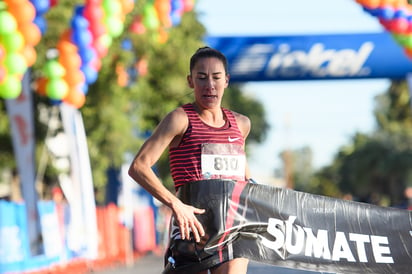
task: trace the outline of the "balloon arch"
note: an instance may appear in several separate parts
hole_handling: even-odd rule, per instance
[[[37,92],[53,100],[65,102],[77,108],[83,107],[89,86],[96,81],[101,65],[101,60],[107,53],[113,39],[120,36],[124,31],[124,17],[131,12],[135,5],[135,0],[86,0],[84,5],[78,5],[74,9],[70,24],[57,41],[54,52],[47,61],[42,71],[42,77],[37,79]],[[42,36],[47,30],[47,23],[44,16],[49,10],[58,4],[58,0],[2,0],[0,4],[0,98],[7,99],[14,99],[20,95],[22,88],[22,78],[28,68],[36,62],[37,56],[35,47],[41,40]],[[382,25],[397,43],[402,46],[405,54],[412,59],[412,7],[407,0],[356,0],[368,14],[377,18]],[[159,34],[159,41],[167,41],[167,29],[179,23],[183,13],[192,10],[194,6],[194,0],[156,0],[146,2],[140,17],[136,17],[129,30],[137,34],[143,33],[147,28],[158,30]],[[122,74],[121,68],[117,68],[117,73]]]
[[[53,100],[62,101],[79,108],[83,106],[89,85],[96,81],[101,65],[101,58],[105,57],[113,40],[123,34],[125,16],[131,12],[135,5],[135,0],[86,0],[84,5],[77,5],[74,9],[70,24],[60,37],[50,55],[42,71],[43,76],[37,80],[37,92]],[[22,79],[27,69],[35,63],[37,58],[35,47],[41,40],[42,36],[47,31],[47,24],[44,15],[57,4],[58,0],[2,0],[0,4],[0,98],[9,99],[17,98],[20,94],[22,89]],[[180,22],[181,17],[184,13],[193,9],[195,0],[156,0],[147,2],[143,8],[141,16],[136,18],[130,27],[129,31],[139,34],[144,33],[146,29],[157,30],[160,43],[167,40],[167,30]]]

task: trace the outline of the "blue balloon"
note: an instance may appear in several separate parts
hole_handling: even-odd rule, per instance
[[[379,16],[381,12],[382,11],[378,8],[368,8],[364,6],[361,8],[367,13],[368,13],[373,16]]]
[[[85,84],[87,83],[83,83],[79,85],[79,88],[81,92],[85,95],[87,95],[88,91],[89,85]]]
[[[80,69],[84,74],[86,81],[86,82],[88,85],[92,84],[96,81],[98,76],[98,72],[95,69],[88,65],[82,65]]]
[[[131,51],[133,49],[133,45],[130,39],[124,39],[121,43],[121,44],[122,49],[129,51]]]
[[[83,15],[84,7],[84,5],[77,5],[75,8],[75,12],[73,12],[77,15]]]
[[[378,16],[383,19],[386,20],[390,20],[394,18],[395,14],[395,10],[393,8],[389,7],[384,7],[386,8],[381,8]]]
[[[398,19],[401,18],[407,18],[408,16],[408,14],[406,10],[404,9],[399,9],[397,10],[396,10],[394,14],[394,18]]]
[[[181,21],[181,16],[179,12],[172,12],[170,15],[170,16],[172,23],[173,26],[179,25]]]
[[[81,15],[76,15],[72,18],[71,22],[71,26],[73,29],[74,30],[78,30],[87,29],[89,25],[89,23],[87,19]]]
[[[171,13],[175,12],[176,11],[181,11],[183,8],[183,2],[180,0],[172,0],[171,3]]]
[[[94,49],[90,47],[86,47],[88,48],[83,48],[79,50],[79,54],[82,61],[82,65],[86,65],[96,58],[97,58],[97,55]]]
[[[57,106],[61,104],[63,102],[61,100],[53,99],[49,99],[50,104],[54,106]]]
[[[40,30],[40,31],[43,36],[47,30],[47,23],[46,19],[41,16],[36,16],[33,21],[33,23],[37,25]]]
[[[73,29],[72,36],[72,41],[77,45],[80,50],[87,48],[88,48],[92,41],[92,35],[88,29]]]
[[[31,2],[33,5],[36,11],[36,16],[38,16],[42,15],[48,11],[50,7],[50,3],[49,0],[31,0]]]

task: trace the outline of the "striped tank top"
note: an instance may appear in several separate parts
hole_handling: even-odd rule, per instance
[[[223,127],[217,128],[208,125],[203,122],[194,108],[193,104],[186,104],[182,106],[188,117],[188,127],[182,138],[180,144],[176,147],[169,149],[170,168],[172,177],[174,181],[175,189],[186,183],[206,179],[204,174],[202,174],[202,168],[205,169],[204,164],[201,163],[201,159],[208,159],[205,155],[205,144],[209,145],[209,149],[206,146],[206,150],[213,150],[213,144],[217,144],[224,147],[233,146],[237,146],[236,150],[245,159],[245,154],[243,150],[244,139],[238,127],[234,114],[229,109],[221,108],[226,118],[226,122]],[[230,179],[230,176],[222,176],[218,178]],[[242,180],[244,180],[245,170],[242,170]],[[232,158],[236,158],[235,154]],[[233,161],[237,159],[229,159]]]

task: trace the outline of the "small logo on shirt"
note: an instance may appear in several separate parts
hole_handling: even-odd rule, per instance
[[[230,142],[234,142],[240,139],[240,137],[231,138],[229,135],[228,140]]]

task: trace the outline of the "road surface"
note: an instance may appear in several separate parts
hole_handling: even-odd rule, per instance
[[[92,272],[98,274],[161,274],[163,269],[162,265],[163,257],[158,255],[152,254],[147,255],[136,259],[132,266],[128,267],[126,266],[114,267],[103,270]],[[248,269],[248,274],[309,274],[322,273],[320,272],[313,272],[291,269],[277,267],[269,265],[261,264],[254,262],[250,262]]]

